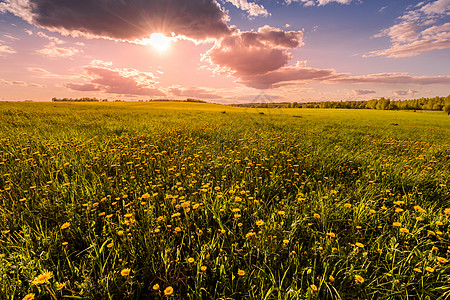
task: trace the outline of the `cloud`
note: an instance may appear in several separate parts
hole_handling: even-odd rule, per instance
[[[363,84],[413,84],[420,85],[439,84],[446,85],[450,84],[450,76],[413,76],[407,73],[381,73],[377,74],[373,74],[358,76],[349,76],[338,78],[334,78],[328,81],[331,83],[340,83]]]
[[[27,69],[28,71],[38,73],[49,74],[50,72],[46,70],[41,68],[29,67]]]
[[[355,89],[357,90],[353,90],[353,93],[356,95],[361,95],[374,94],[377,92],[373,90],[367,90]]]
[[[248,2],[247,0],[227,0],[225,1],[229,2],[238,8],[242,10],[244,10],[248,12],[250,17],[258,16],[260,15],[265,16],[269,16],[270,14],[263,6],[252,2]]]
[[[450,15],[450,0],[436,0],[424,5],[421,3],[415,6],[414,9],[408,11],[399,18],[401,22],[388,28],[383,30],[378,34],[374,35],[376,38],[385,36],[389,38],[392,44],[389,48],[381,50],[372,51],[362,57],[385,56],[393,58],[415,56],[434,50],[450,48],[450,23],[439,23],[440,20]]]
[[[8,46],[4,45],[3,46],[0,42],[0,56],[6,55],[9,54],[13,54],[17,52],[12,48]]]
[[[393,93],[391,94],[394,94],[396,96],[414,96],[418,94],[418,91],[414,90],[395,90],[391,92]]]
[[[147,38],[154,32],[159,32],[168,35],[181,35],[189,38],[201,40],[208,38],[217,38],[229,34],[230,30],[226,23],[228,17],[226,13],[215,0],[173,0],[169,1],[153,0],[129,0],[125,1],[109,0],[96,1],[86,0],[72,1],[50,0],[6,0],[0,4],[0,11],[8,11],[37,26],[66,35],[82,35],[90,37],[98,37],[132,41],[138,39]],[[248,5],[251,12],[255,12],[255,6]]]
[[[35,83],[27,83],[23,81],[9,81],[2,79],[0,79],[0,84],[8,85],[23,86],[28,86],[42,88],[46,88],[46,86],[44,85],[39,84]]]
[[[334,2],[341,4],[349,4],[353,1],[351,0],[285,0],[285,3],[288,5],[292,3],[293,2],[299,2],[303,4],[305,6],[323,6],[328,4]]]
[[[70,89],[80,91],[101,91],[105,93],[132,96],[165,96],[165,94],[156,87],[157,83],[153,74],[129,68],[123,69],[113,68],[104,64],[97,64],[93,62],[89,65],[84,67],[84,69],[90,82],[88,83],[64,83],[63,86]]]
[[[301,68],[299,63],[294,67],[285,67],[292,56],[288,50],[303,46],[303,31],[286,31],[266,25],[258,29],[258,31],[241,31],[234,28],[233,34],[215,42],[215,46],[202,56],[202,60],[210,62],[213,65],[217,65],[222,73],[238,77],[239,81],[247,86],[262,89],[271,88],[276,83],[283,81],[296,80],[311,76],[316,78],[312,69]]]
[[[55,58],[60,57],[70,57],[83,52],[82,50],[76,48],[70,47],[65,48],[63,47],[59,47],[53,42],[52,42],[46,46],[42,49],[38,50],[36,50],[37,53],[43,55],[47,57]]]
[[[223,97],[214,93],[211,91],[207,89],[195,87],[188,88],[184,88],[180,86],[173,86],[168,89],[168,92],[173,95],[177,97],[197,98],[200,99],[222,99]]]

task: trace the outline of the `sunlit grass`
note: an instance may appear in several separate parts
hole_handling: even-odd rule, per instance
[[[72,104],[0,103],[0,248],[1,294],[8,299],[21,299],[32,294],[43,299],[68,297],[130,299],[140,298],[215,299],[320,299],[397,298],[444,299],[450,295],[449,238],[450,192],[450,118],[443,113],[351,110],[275,109],[247,109],[205,104],[166,103],[106,103]]]

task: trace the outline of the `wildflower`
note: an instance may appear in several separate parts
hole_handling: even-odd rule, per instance
[[[277,212],[279,216],[280,214],[281,216],[285,214],[285,213],[286,212],[281,210]]]
[[[333,238],[337,235],[334,234],[336,233],[330,232],[326,234],[332,238]]]
[[[440,221],[437,221],[436,224],[437,226],[441,226],[444,224]]]
[[[343,207],[347,208],[351,208],[352,205],[349,203],[347,203],[343,205],[345,206]]]
[[[68,245],[68,242],[64,242],[63,241],[62,246],[64,246]]]
[[[61,230],[68,228],[70,225],[70,224],[71,223],[67,222],[63,224],[62,223]]]
[[[173,288],[171,286],[167,287],[164,291],[164,295],[169,296],[173,294]]]
[[[400,227],[402,224],[398,222],[394,222],[393,225],[393,226],[398,227]]]
[[[107,243],[107,248],[112,248],[113,246],[113,242],[112,242],[108,244]]]
[[[400,213],[404,211],[402,208],[396,208],[395,211],[396,213]]]
[[[355,279],[357,282],[362,284],[364,282],[364,278],[363,277],[359,275],[355,275]]]
[[[431,273],[434,272],[434,268],[430,267],[426,267],[426,269],[425,267],[426,271]]]
[[[439,261],[441,263],[447,263],[448,261],[448,260],[442,257],[438,257],[436,258],[438,262]]]
[[[149,199],[150,197],[149,193],[146,193],[142,195],[141,198],[144,199]]]
[[[329,279],[331,282],[335,282],[335,278],[331,275],[330,274]]]
[[[159,284],[154,284],[156,285],[153,285],[152,289],[156,291],[159,290],[160,287]]]
[[[32,284],[36,285],[43,284],[47,284],[50,278],[52,278],[53,275],[52,272],[44,272],[36,277],[32,282]]]
[[[401,228],[400,231],[402,233],[409,233],[409,230],[406,228]]]
[[[418,268],[416,268],[413,269],[415,272],[422,273],[422,270]]]
[[[362,243],[356,242],[355,245],[360,248],[363,248],[364,246]]]
[[[192,258],[188,258],[188,262],[190,263],[194,263],[195,259],[191,257]]]
[[[319,219],[320,217],[320,215],[316,213],[314,213],[314,218]]]
[[[256,222],[256,225],[259,226],[263,226],[265,224],[264,221],[260,220]]]
[[[127,268],[126,268],[122,270],[121,270],[120,274],[125,277],[126,275],[127,277],[130,273],[131,269]]]
[[[421,217],[416,217],[416,221],[418,221],[419,222],[425,220]]]
[[[450,208],[446,208],[444,211],[445,214],[450,215]]]
[[[244,276],[245,275],[245,271],[244,270],[240,270],[240,268],[237,273],[239,276]]]
[[[285,239],[284,238],[283,242],[286,246],[289,242],[289,240]]]
[[[417,212],[422,213],[426,213],[426,210],[417,205],[415,206],[414,207],[414,208]]]
[[[66,285],[66,283],[57,283],[56,286],[56,290],[58,290],[58,291],[63,289]]]
[[[117,232],[118,236],[123,236],[124,232],[125,231],[119,231]]]
[[[33,300],[35,299],[35,295],[34,293],[30,293],[26,295],[22,300]]]
[[[310,286],[312,290],[313,292],[314,290],[314,292],[318,290],[317,286],[313,284],[311,285]]]
[[[201,266],[201,268],[200,268],[202,272],[205,272],[207,270],[207,266]]]
[[[173,218],[178,217],[182,214],[178,213],[174,213],[171,217]]]

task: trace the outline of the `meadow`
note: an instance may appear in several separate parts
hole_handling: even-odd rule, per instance
[[[446,299],[450,298],[450,119],[444,112],[410,111],[239,108],[209,104],[157,102],[153,103],[0,103],[0,299]]]

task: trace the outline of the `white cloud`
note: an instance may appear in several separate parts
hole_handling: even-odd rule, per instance
[[[269,16],[270,14],[263,6],[252,2],[248,2],[247,0],[227,0],[225,1],[229,2],[235,6],[240,9],[248,12],[250,17],[258,16],[260,15],[265,16]]]

